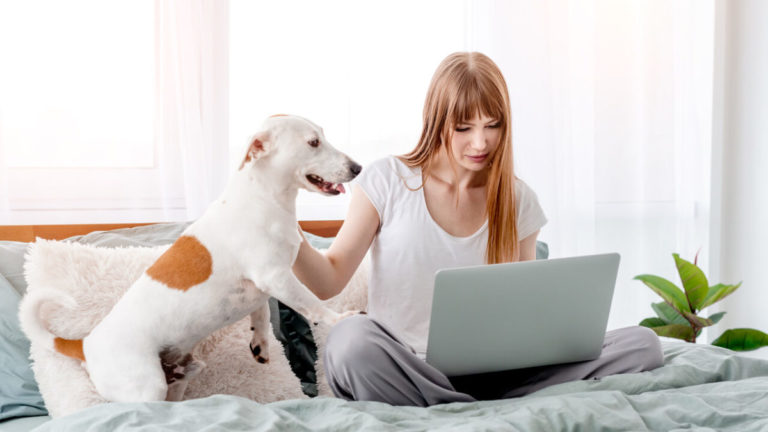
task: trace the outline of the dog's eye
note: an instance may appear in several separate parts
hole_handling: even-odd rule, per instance
[[[316,138],[314,138],[309,141],[308,140],[308,144],[312,147],[318,147],[319,145],[319,140]]]

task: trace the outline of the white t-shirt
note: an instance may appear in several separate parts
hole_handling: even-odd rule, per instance
[[[371,269],[368,288],[368,314],[388,326],[421,357],[425,355],[434,286],[434,273],[440,269],[484,264],[488,234],[487,220],[478,231],[467,237],[456,237],[443,230],[432,218],[428,211],[422,188],[415,191],[407,189],[406,182],[413,190],[421,185],[421,168],[412,169],[393,155],[367,165],[356,180],[377,210],[380,220],[380,228],[371,245]],[[522,240],[542,227],[547,221],[534,190],[518,179],[515,186],[517,204],[517,222],[518,238]]]

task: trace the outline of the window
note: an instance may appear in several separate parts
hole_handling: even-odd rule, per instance
[[[118,3],[84,0],[65,2],[36,0],[0,3],[0,54],[4,63],[0,77],[0,144],[4,158],[11,220],[1,222],[18,224],[87,222],[148,221],[164,217],[157,209],[162,208],[156,160],[155,135],[155,89],[156,64],[155,3],[148,1]]]

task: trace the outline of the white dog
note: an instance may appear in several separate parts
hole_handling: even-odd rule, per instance
[[[342,183],[352,180],[362,167],[328,144],[320,127],[302,117],[279,115],[267,119],[261,132],[254,136],[239,170],[234,174],[221,197],[210,205],[202,217],[187,228],[178,239],[126,292],[99,324],[83,340],[69,340],[56,337],[46,327],[40,308],[49,301],[72,308],[75,300],[59,292],[48,290],[29,293],[20,305],[20,318],[23,329],[32,340],[45,343],[62,354],[82,360],[96,389],[103,398],[113,401],[143,401],[180,400],[188,382],[204,365],[189,354],[197,343],[214,331],[251,314],[253,333],[251,349],[258,362],[268,362],[266,345],[269,328],[268,298],[273,296],[314,322],[334,323],[353,312],[339,314],[327,308],[293,275],[292,268],[301,242],[295,211],[295,200],[299,187],[333,196],[345,192]]]

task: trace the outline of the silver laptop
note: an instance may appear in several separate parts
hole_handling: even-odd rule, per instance
[[[597,359],[601,352],[620,259],[619,253],[468,267],[439,270],[435,277],[435,286],[428,340],[426,361],[448,376],[456,376]]]

